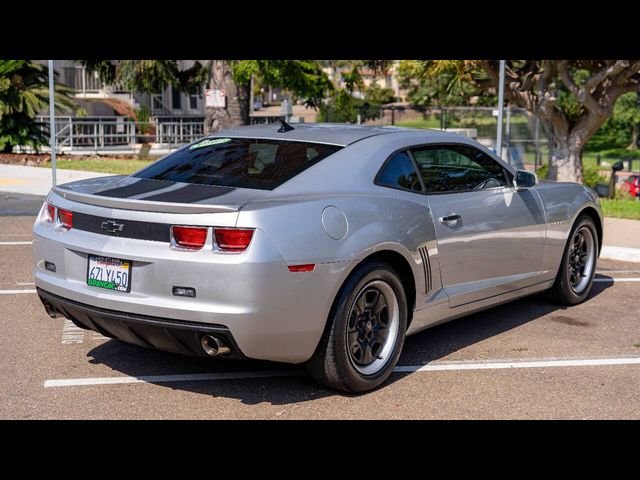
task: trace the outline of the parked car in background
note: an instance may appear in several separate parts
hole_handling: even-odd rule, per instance
[[[630,175],[622,182],[620,186],[621,190],[629,192],[633,196],[640,199],[640,175]]]
[[[192,355],[261,359],[307,365],[312,376],[325,386],[357,393],[377,387],[389,377],[398,361],[406,335],[484,309],[545,290],[561,305],[575,305],[585,300],[590,292],[603,235],[603,220],[598,198],[590,188],[574,183],[539,182],[534,173],[515,169],[473,139],[446,132],[403,128],[326,124],[300,124],[294,127],[286,124],[239,127],[219,132],[188,145],[132,175],[96,178],[55,186],[34,223],[35,285],[46,310],[53,317],[63,315],[80,327],[141,346]]]

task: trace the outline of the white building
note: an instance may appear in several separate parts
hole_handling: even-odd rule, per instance
[[[127,91],[115,85],[105,85],[95,72],[87,72],[84,67],[72,61],[64,60],[54,60],[54,69],[58,74],[57,81],[74,89],[76,103],[87,112],[88,116],[130,116],[143,105],[148,108],[152,116],[185,116],[204,117],[205,112],[204,97],[204,92],[192,95],[170,86],[161,91],[151,95],[144,93],[135,93]],[[194,60],[178,60],[180,70],[189,68],[194,65]],[[47,65],[47,60],[37,60],[37,62]]]
[[[405,89],[401,88],[397,76],[397,70],[399,65],[399,61],[394,61],[390,67],[383,73],[377,72],[367,68],[360,68],[360,74],[363,82],[364,90],[368,89],[372,84],[376,84],[382,88],[388,88],[392,90],[395,97],[401,102],[405,102],[407,93]],[[350,66],[336,68],[330,67],[325,67],[322,69],[334,83],[339,88],[344,88],[346,85],[342,76],[343,72],[352,70]],[[359,98],[364,97],[364,92],[356,90],[353,95]]]

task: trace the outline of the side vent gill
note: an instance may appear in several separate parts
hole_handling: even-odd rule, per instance
[[[418,249],[422,259],[422,264],[424,273],[425,283],[425,293],[429,293],[432,289],[432,280],[430,263],[428,251],[426,245]]]

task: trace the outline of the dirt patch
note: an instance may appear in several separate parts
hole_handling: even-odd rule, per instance
[[[574,318],[566,316],[554,316],[549,318],[555,322],[569,325],[574,326],[585,327],[592,326],[592,323],[586,321],[578,320]]]
[[[50,160],[51,156],[48,154],[26,154],[4,153],[0,153],[0,163],[5,164],[10,164],[28,166],[38,166],[45,163]]]

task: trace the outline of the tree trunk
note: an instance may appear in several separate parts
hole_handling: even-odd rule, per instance
[[[210,73],[209,88],[215,90],[224,90],[226,99],[226,105],[224,108],[212,107],[206,107],[205,128],[205,133],[211,133],[222,129],[246,125],[249,123],[249,85],[238,84],[234,81],[232,73],[228,63],[222,60],[211,60]]]
[[[572,127],[564,116],[554,114],[540,118],[549,138],[549,173],[547,178],[551,180],[583,183],[582,152],[587,142],[593,133],[598,130],[607,118],[606,114],[599,112],[589,112],[578,122]]]
[[[585,146],[581,143],[566,137],[550,139],[549,164],[549,172],[547,178],[551,180],[575,182],[582,183],[583,179],[582,164],[582,151]]]
[[[631,150],[635,150],[638,149],[638,141],[640,134],[640,124],[635,124],[632,129],[632,140],[630,144],[628,145],[627,149]]]

